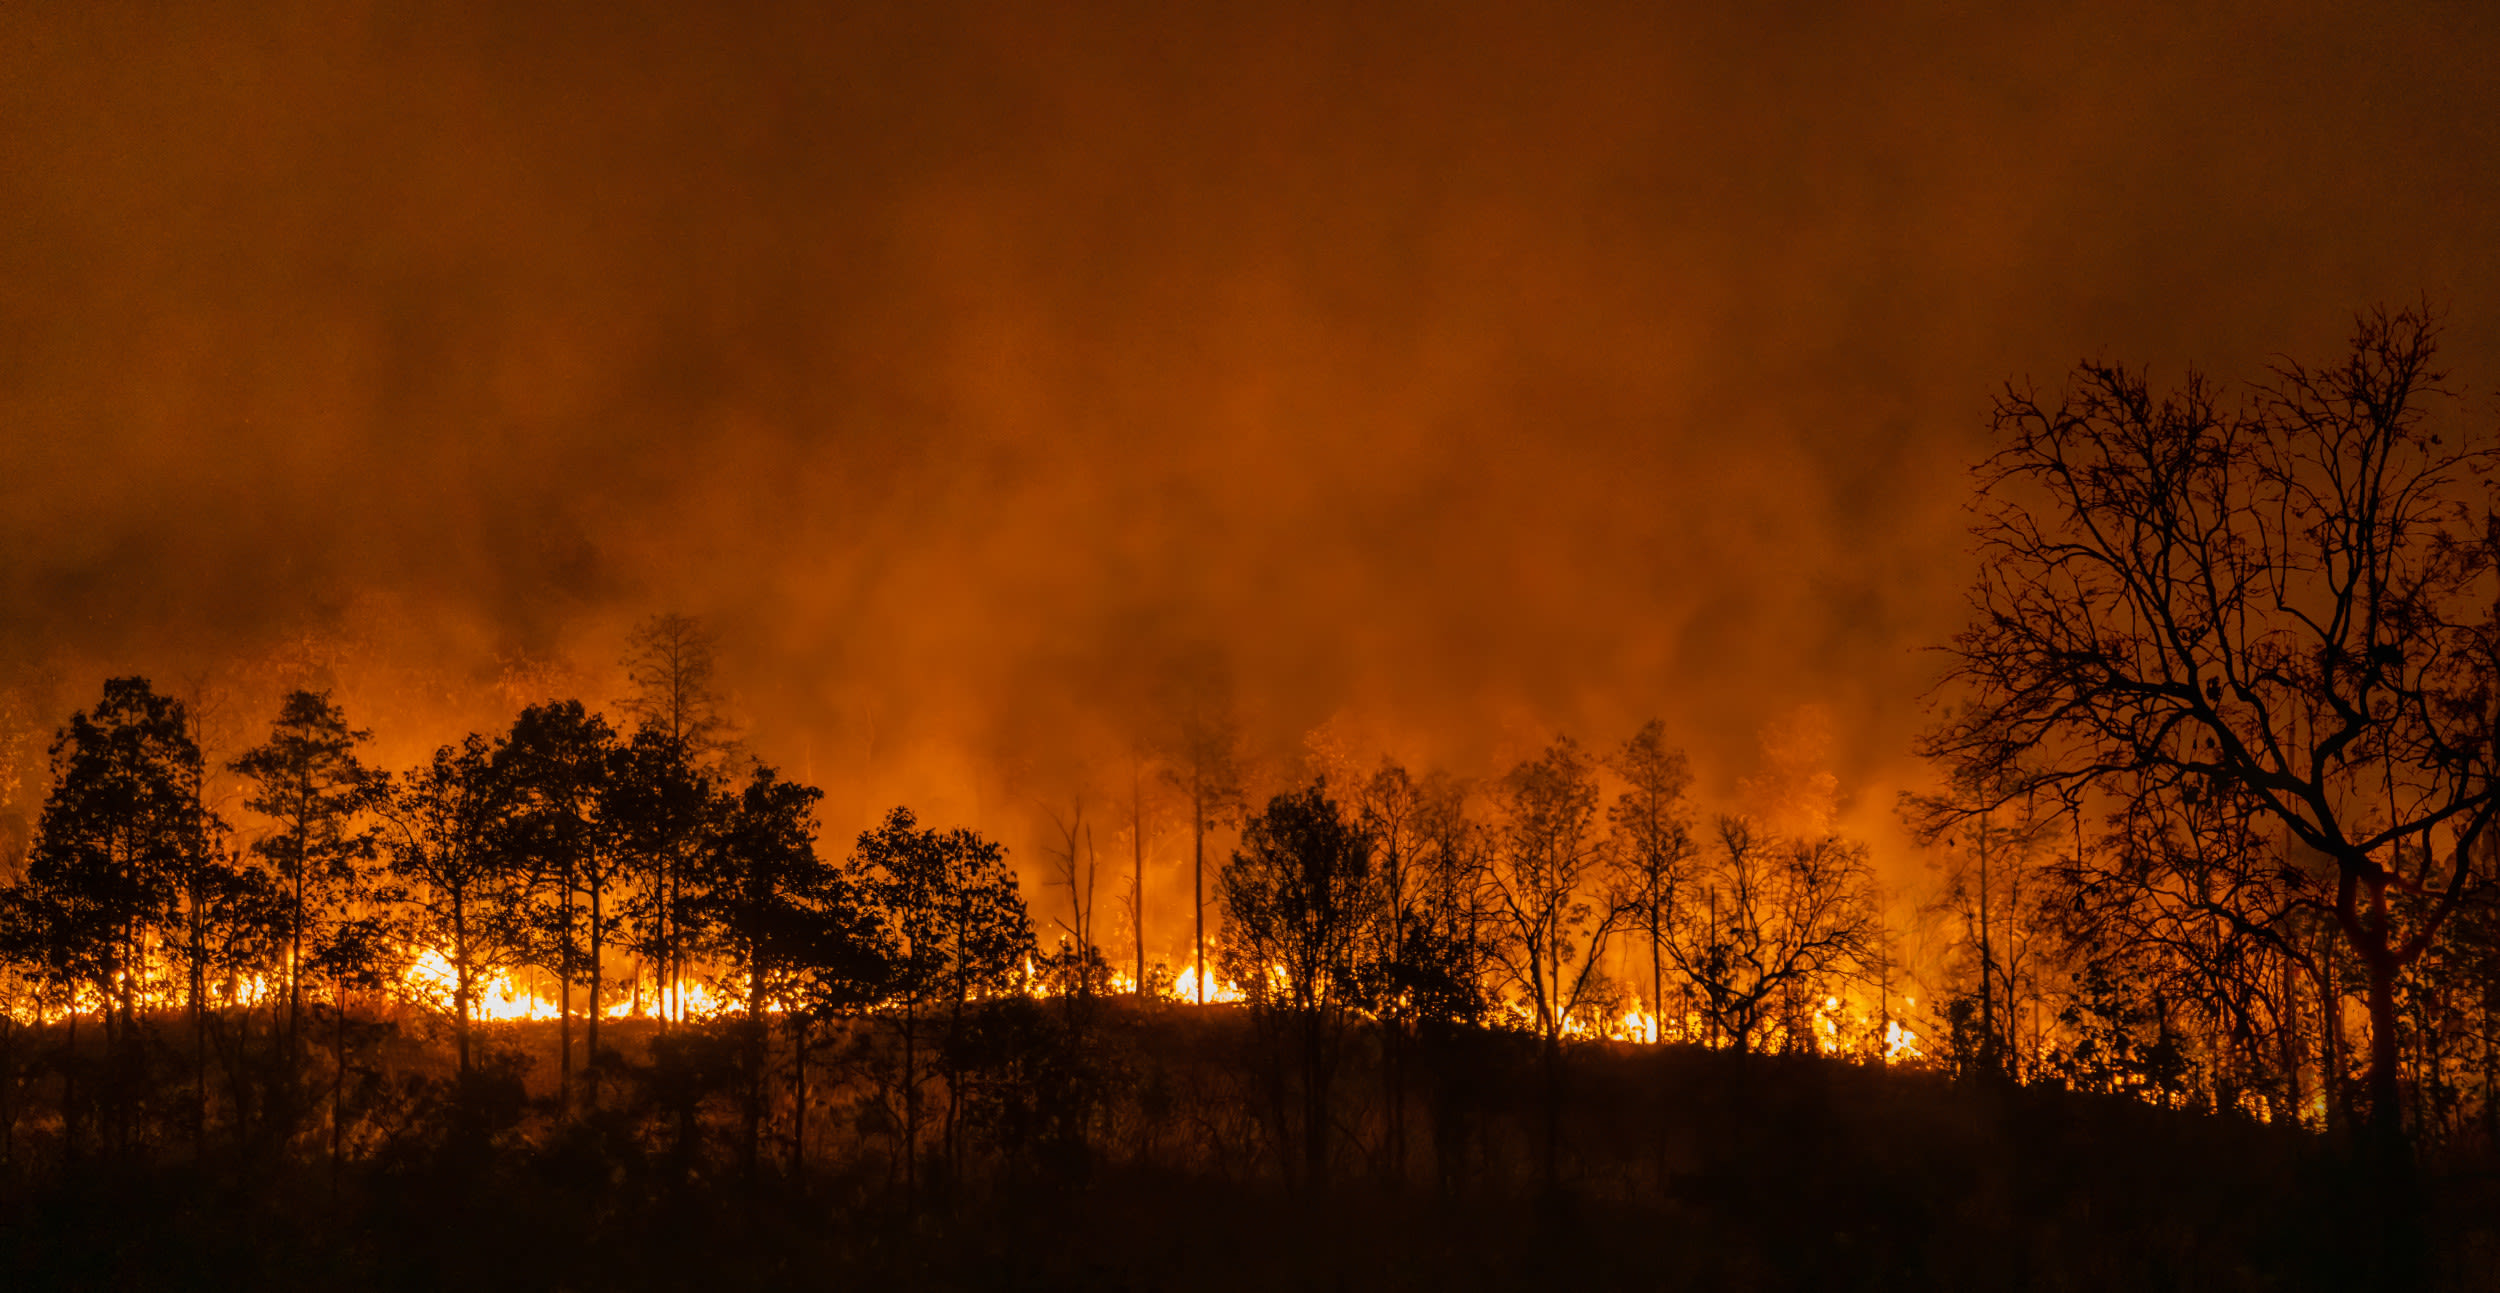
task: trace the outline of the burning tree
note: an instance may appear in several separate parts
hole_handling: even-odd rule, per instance
[[[2372,1045],[2367,1084],[2377,1134],[2400,1147],[2398,981],[2456,910],[2496,810],[2494,684],[2500,658],[2492,611],[2494,528],[2471,514],[2493,454],[2480,434],[2449,441],[2426,420],[2439,391],[2434,320],[2419,309],[2360,316],[2347,354],[2322,369],[2282,360],[2236,409],[2193,371],[2175,391],[2156,393],[2141,370],[2087,362],[2055,398],[2009,388],[1994,411],[2001,447],[1980,468],[1974,528],[1981,559],[1971,624],[1952,640],[1949,682],[1968,702],[1924,739],[1924,750],[2002,801],[2021,795],[2097,796],[2104,803],[2240,794],[2331,868],[2322,904],[2365,973]]]

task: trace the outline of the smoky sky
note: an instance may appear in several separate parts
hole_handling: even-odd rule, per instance
[[[353,638],[361,668],[424,676],[359,720],[422,744],[513,661],[551,661],[602,687],[633,619],[673,607],[719,629],[725,686],[760,753],[814,773],[837,820],[910,794],[978,814],[1111,762],[1184,692],[1224,691],[1263,750],[1330,719],[1411,757],[1478,770],[1559,730],[1604,746],[1660,715],[1718,796],[1755,771],[1762,727],[1821,705],[1843,787],[1873,813],[1913,774],[1906,751],[1971,572],[1961,510],[1993,390],[2094,356],[2247,377],[2272,353],[2331,353],[2358,307],[2427,297],[2447,310],[2460,417],[2489,423],[2500,348],[2500,30],[2484,5],[1702,5],[602,4],[10,5],[0,11],[0,643],[12,669],[67,668],[71,704],[108,668],[163,672]]]

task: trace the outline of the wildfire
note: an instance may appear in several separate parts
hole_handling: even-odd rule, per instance
[[[1803,1022],[1813,1051],[1826,1056],[1870,1055],[1891,1066],[1927,1060],[1920,1036],[1887,1009],[1879,1015],[1868,1003],[1827,995]],[[1633,996],[1618,1012],[1582,1011],[1563,1021],[1564,1037],[1652,1045],[1668,1041],[1671,1022],[1676,1040],[1716,1044],[1704,1017],[1688,1012],[1678,1019]],[[563,1013],[552,982],[545,975],[483,967],[471,974],[471,1016],[481,1024],[553,1020]],[[744,1011],[747,1002],[740,986],[690,977],[670,990],[646,980],[636,985],[647,990],[602,999],[600,1015],[611,1020],[660,1012],[703,1020]],[[457,970],[443,951],[415,949],[391,994],[404,1001],[448,1013],[456,996]],[[1237,1004],[1247,1000],[1242,986],[1194,964],[1172,976],[1163,999],[1196,1004],[1203,972],[1208,1003]],[[212,999],[222,1007],[267,1005],[282,989],[266,975],[251,973],[209,986]],[[171,975],[156,975],[135,986],[134,999],[143,1010],[165,1010],[183,1007],[182,991]],[[1509,997],[1496,1004],[1496,1017],[1511,1027],[1534,1029],[1538,1017],[1531,1002]],[[1038,963],[1029,960],[1012,991],[1044,999],[1057,992]],[[99,1014],[109,1007],[91,986],[82,986],[68,1005],[72,1014]],[[38,1016],[31,1000],[13,995],[5,1008],[18,1024],[33,1024]],[[1138,988],[1132,973],[1112,969],[1106,977],[1110,995],[1130,995]],[[1762,1046],[1785,1049],[1787,1040],[1774,1028],[1755,1039]],[[1281,989],[1288,982],[1284,966],[1271,965],[1267,976]],[[785,1004],[772,1000],[766,1008],[778,1014]],[[1900,1004],[1914,1009],[1915,999],[1903,997]]]

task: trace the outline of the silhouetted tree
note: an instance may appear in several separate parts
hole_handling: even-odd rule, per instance
[[[1616,901],[1646,937],[1652,1024],[1650,1042],[1663,1041],[1667,1015],[1665,965],[1667,940],[1678,918],[1678,901],[1690,877],[1693,844],[1683,799],[1692,776],[1684,752],[1666,747],[1663,724],[1652,719],[1611,756],[1608,764],[1628,786],[1607,809],[1622,886]]]
[[[713,763],[734,743],[734,734],[716,688],[716,635],[697,618],[673,611],[648,617],[631,632],[623,661],[632,690],[616,706],[640,728],[648,728],[666,737],[698,763]]]
[[[20,964],[48,982],[71,1021],[70,1046],[74,1052],[79,988],[88,988],[100,1019],[117,1092],[133,1055],[139,1000],[151,976],[150,946],[162,938],[183,939],[186,881],[209,863],[213,828],[198,798],[200,756],[178,702],[155,692],[144,678],[110,679],[96,708],[74,714],[50,747],[54,782],[41,810],[24,877],[10,895]],[[64,1127],[74,1151],[78,1131],[77,1092],[64,1094]],[[129,1099],[115,1099],[116,1126],[127,1139]]]
[[[276,878],[285,902],[287,1037],[290,1053],[300,1044],[303,979],[314,958],[327,960],[333,940],[360,938],[351,928],[376,850],[376,834],[362,820],[374,801],[375,780],[355,751],[372,733],[352,729],[327,693],[296,691],[286,696],[267,741],[238,757],[232,768],[254,784],[245,806],[272,824],[250,847]]]
[[[603,801],[615,848],[634,877],[635,889],[627,903],[634,951],[655,970],[663,1018],[683,1021],[683,982],[691,949],[698,940],[688,882],[717,806],[719,773],[699,762],[690,748],[657,726],[644,726],[617,752]],[[634,985],[639,1005],[640,976]]]
[[[1678,930],[1667,946],[1681,973],[1700,995],[1713,1037],[1741,1053],[1752,1051],[1767,1029],[1777,1026],[1784,1049],[1812,1054],[1816,1045],[1812,1010],[1866,967],[1878,949],[1879,919],[1867,850],[1863,844],[1830,835],[1789,840],[1760,834],[1744,818],[1722,817],[1717,826],[1718,849],[1697,875]]]
[[[903,1050],[901,1096],[904,1107],[903,1162],[907,1197],[915,1193],[920,1126],[918,1056],[920,1022],[933,1011],[944,1010],[947,1056],[961,1038],[966,1009],[979,998],[1012,987],[1034,950],[1033,925],[1002,846],[964,828],[943,831],[920,827],[910,810],[897,807],[878,828],[861,833],[852,862],[853,879],[871,896],[896,948],[888,1016],[896,1023]],[[961,1109],[963,1073],[948,1059],[945,1151],[950,1169],[957,1165],[956,1123]]]
[[[1601,969],[1606,948],[1624,913],[1606,898],[1613,882],[1612,861],[1594,829],[1599,793],[1594,767],[1567,736],[1549,747],[1540,758],[1519,764],[1497,784],[1501,810],[1486,878],[1492,932],[1485,942],[1505,986],[1523,997],[1527,1025],[1540,1038],[1544,1077],[1543,1171],[1549,1188],[1558,1182],[1563,1040],[1584,1008],[1599,1004],[1606,986]]]
[[[1243,795],[1238,733],[1226,712],[1195,704],[1183,715],[1175,748],[1164,772],[1167,780],[1187,802],[1192,842],[1193,919],[1193,963],[1197,1004],[1204,1005],[1211,968],[1206,956],[1205,836],[1241,808]]]
[[[1069,813],[1064,818],[1054,810],[1049,813],[1057,842],[1043,850],[1052,867],[1052,882],[1069,891],[1069,916],[1063,920],[1054,917],[1062,932],[1059,952],[1048,958],[1047,966],[1054,989],[1066,996],[1070,1020],[1077,1020],[1109,975],[1109,967],[1093,937],[1099,867],[1091,826],[1084,819],[1085,805],[1081,793],[1072,800]]]
[[[1314,1187],[1327,1181],[1332,1084],[1350,1012],[1361,998],[1361,980],[1378,914],[1372,838],[1328,797],[1324,780],[1275,798],[1244,823],[1242,844],[1219,875],[1219,895],[1228,933],[1221,950],[1223,971],[1241,988],[1259,1028],[1291,1055],[1296,1070],[1303,1177]],[[1284,1119],[1279,1118],[1280,1159],[1287,1159]]]
[[[1444,944],[1437,937],[1436,885],[1426,859],[1424,796],[1407,769],[1385,758],[1379,768],[1358,787],[1357,817],[1374,850],[1375,898],[1365,956],[1359,968],[1358,999],[1378,1025],[1386,1157],[1392,1178],[1403,1179],[1406,1159],[1406,1064],[1412,1035],[1436,1008],[1446,1004],[1435,977],[1449,968],[1437,963]]]
[[[683,1017],[682,982],[686,973],[680,928],[685,900],[683,873],[690,864],[702,823],[690,808],[702,800],[702,781],[717,773],[736,740],[716,688],[716,636],[699,619],[672,611],[647,618],[631,632],[624,661],[632,691],[617,706],[635,725],[632,783],[635,787],[634,844],[643,891],[636,905],[637,952],[655,965],[669,1016]]]
[[[2484,434],[2435,430],[2426,417],[2440,391],[2434,322],[2423,309],[2361,315],[2347,354],[2324,368],[2283,360],[2236,410],[2194,371],[2174,392],[2155,393],[2142,371],[2087,362],[2056,397],[2010,388],[1995,407],[2000,448],[1979,469],[1976,534],[1981,562],[1971,624],[1952,641],[1950,682],[1967,703],[1925,738],[1923,750],[1999,797],[2097,793],[2113,801],[2237,793],[2334,867],[2333,919],[2365,972],[2372,1039],[2368,1080],[2373,1122],[2389,1145],[2401,1145],[2398,983],[2457,908],[2495,810],[2493,539],[2472,523],[2492,457]]]
[[[587,1027],[591,1102],[596,1105],[601,955],[607,933],[604,899],[619,870],[606,801],[615,744],[607,722],[574,700],[533,706],[523,711],[492,757],[491,767],[511,805],[509,844],[527,859],[532,874],[530,923],[535,961],[556,973],[559,984],[559,1100],[569,1106],[572,1068],[572,991],[577,975],[587,971],[591,986]],[[587,912],[576,908],[576,897],[588,898]]]
[[[2042,811],[2031,798],[1968,814],[1960,810],[1967,795],[1943,800],[1912,798],[1904,803],[1914,835],[1943,850],[1936,860],[1939,884],[1929,900],[1932,910],[1948,927],[1944,988],[1948,1002],[1970,1002],[1976,1023],[1966,1047],[1957,1045],[1957,1057],[1984,1073],[2022,1075],[2024,1060],[2013,1043],[2026,1012],[2038,1030],[2042,1006],[2040,976],[2060,915],[2048,909],[2053,900],[2051,867],[2044,856],[2051,832],[2068,813]],[[2060,905],[2072,913],[2097,888],[2089,876],[2079,876]]]
[[[756,1168],[766,1101],[771,1010],[777,1005],[790,1017],[793,1031],[795,1108],[805,1110],[806,1020],[864,1006],[886,984],[887,968],[882,927],[853,874],[822,862],[815,849],[815,806],[823,795],[816,787],[780,780],[773,769],[758,767],[736,798],[717,815],[702,870],[702,895],[690,910],[723,963],[722,989],[743,998],[745,1069],[743,1164],[750,1173]],[[793,1138],[804,1138],[803,1122]]]
[[[438,747],[431,760],[391,786],[384,799],[391,869],[408,893],[410,932],[422,947],[438,952],[450,966],[453,983],[452,1001],[459,1072],[466,1078],[473,1064],[471,1029],[480,977],[506,962],[527,940],[518,918],[525,879],[503,837],[510,807],[506,784],[495,775],[492,749],[484,738],[471,733],[460,744]]]

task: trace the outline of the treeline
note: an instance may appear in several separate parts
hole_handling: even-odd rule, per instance
[[[574,700],[530,706],[497,736],[470,735],[397,774],[367,766],[363,733],[322,693],[288,694],[264,741],[231,760],[256,827],[243,839],[204,802],[208,771],[180,704],[138,678],[116,678],[57,735],[51,786],[21,875],[0,892],[0,1153],[15,1162],[32,1143],[65,1160],[147,1144],[271,1143],[353,1158],[388,1048],[440,1026],[455,1094],[551,1059],[550,1117],[596,1115],[619,1064],[618,1020],[658,1019],[666,1035],[636,1034],[635,1062],[696,1062],[695,1036],[735,1041],[716,1076],[736,1098],[739,1157],[752,1168],[769,1140],[804,1156],[809,1115],[843,1103],[826,1075],[873,1052],[875,1121],[888,1122],[900,1187],[913,1191],[926,1147],[952,1165],[978,1085],[963,1058],[1004,1000],[1062,997],[1075,1012],[1115,992],[1171,996],[1171,972],[1117,976],[1092,938],[1073,825],[1061,855],[1072,911],[1056,950],[1044,951],[1003,847],[971,831],[930,829],[899,808],[837,862],[818,850],[815,790],[730,751],[671,665],[640,690],[630,734]],[[1836,1005],[1881,975],[1881,913],[1863,846],[1835,838],[1773,839],[1731,818],[1704,851],[1687,821],[1685,762],[1653,724],[1601,761],[1567,740],[1480,787],[1387,765],[1342,789],[1320,778],[1235,818],[1242,843],[1215,879],[1215,980],[1273,1043],[1262,1115],[1278,1165],[1318,1179],[1329,1171],[1337,1069],[1356,1030],[1379,1055],[1383,1140],[1366,1151],[1404,1161],[1413,1056],[1490,1028],[1527,1034],[1543,1046],[1549,1175],[1565,1043],[1614,1037],[1882,1056],[1883,1038]],[[1243,798],[1228,750],[1190,781],[1199,835]],[[533,1014],[543,980],[555,1037],[533,1056],[480,1018]]]
[[[751,1153],[760,1119],[762,1023],[777,1013],[803,1034],[808,1021],[878,1005],[912,1019],[1022,981],[1032,950],[1031,927],[1000,847],[970,832],[926,829],[900,808],[840,866],[816,852],[815,790],[757,763],[733,777],[696,742],[651,720],[625,738],[575,700],[529,707],[496,739],[472,735],[398,777],[364,766],[359,733],[323,694],[291,693],[266,740],[234,761],[262,828],[243,849],[200,797],[205,768],[180,706],[138,678],[119,678],[63,729],[52,750],[55,778],[21,877],[0,893],[0,949],[8,974],[6,1075],[0,1083],[0,1148],[15,1153],[31,1092],[51,1077],[50,1121],[62,1155],[74,1160],[100,1139],[118,1151],[145,1137],[296,1139],[325,1102],[327,1153],[343,1152],[353,1046],[371,1047],[380,1002],[431,1005],[447,1018],[457,1081],[512,1055],[482,1056],[474,1024],[488,979],[519,968],[548,977],[556,1005],[555,1108],[597,1109],[608,1056],[600,1034],[621,993],[653,992],[648,1009],[683,1020],[690,986],[732,999],[747,1018],[746,1142]],[[170,1049],[188,1052],[184,1091],[163,1090]],[[327,1050],[329,1073],[315,1074],[311,1050]]]
[[[0,892],[0,1154],[72,1157],[138,1143],[270,1142],[352,1159],[385,1049],[440,1030],[452,1090],[534,1074],[548,1118],[596,1113],[623,1069],[711,1037],[712,1094],[739,1160],[805,1157],[810,1122],[873,1112],[899,1187],[915,1190],[924,1151],[954,1163],[980,1083],[963,1058],[1002,1001],[1063,998],[1062,1025],[1111,996],[1174,997],[1169,968],[1115,973],[1096,935],[1090,843],[1073,817],[1048,855],[1068,905],[1047,948],[1002,846],[971,831],[928,829],[900,808],[836,860],[819,849],[815,790],[734,752],[666,668],[628,704],[629,733],[574,700],[531,706],[496,736],[470,735],[401,773],[366,766],[363,734],[321,693],[289,694],[264,741],[231,760],[256,828],[244,837],[203,802],[208,770],[179,704],[138,679],[116,679],[57,735],[51,788],[21,875]],[[2366,1109],[2357,968],[2315,903],[2313,881],[2219,797],[2195,820],[2154,818],[2155,800],[2092,832],[2077,812],[1926,802],[1913,814],[1939,855],[1937,887],[1904,903],[1881,891],[1864,844],[1834,834],[1780,835],[1737,815],[1697,824],[1687,762],[1654,722],[1601,757],[1565,738],[1499,777],[1473,782],[1395,765],[1311,778],[1249,812],[1234,750],[1204,737],[1170,784],[1188,794],[1199,837],[1229,814],[1239,844],[1210,880],[1212,982],[1257,1028],[1260,1089],[1248,1107],[1274,1171],[1316,1182],[1352,1155],[1396,1171],[1454,1153],[1430,1093],[1463,1038],[1492,1031],[1526,1039],[1539,1059],[1539,1174],[1561,1171],[1567,1049],[1607,1040],[1816,1055],[2053,1085],[2332,1131]],[[2431,1145],[2489,1145],[2500,991],[2488,886],[2410,970],[2401,995],[2408,1123]],[[543,1014],[545,1023],[481,1029],[481,1018]],[[1346,1130],[1346,1100],[1373,1111],[1360,1136]]]
[[[1029,1202],[1083,1185],[1243,1208],[1243,1190],[1273,1184],[1356,1199],[1384,1184],[1454,1201],[1568,1195],[1717,1237],[1745,1232],[1741,1262],[1962,1273],[1975,1288],[2040,1243],[2078,1263],[2107,1248],[2093,1226],[1946,1239],[1933,1219],[1975,1206],[1973,1163],[2026,1163],[2047,1209],[2145,1177],[2255,1181],[2299,1217],[2316,1168],[2299,1137],[2248,1124],[2154,1151],[2159,1126],[1997,1087],[1964,1101],[1896,1031],[1914,986],[1861,843],[1779,835],[1734,816],[1695,828],[1686,762],[1654,723],[1601,757],[1565,740],[1478,784],[1383,763],[1366,775],[1312,776],[1234,818],[1239,840],[1213,878],[1214,946],[1233,1007],[1190,1009],[1164,974],[1124,985],[1082,930],[1079,829],[1062,829],[1069,935],[1047,950],[1002,847],[971,831],[930,829],[900,809],[829,859],[816,840],[816,790],[643,720],[627,735],[575,701],[528,707],[498,736],[470,736],[388,776],[362,762],[362,734],[321,694],[291,693],[264,741],[232,760],[256,828],[245,837],[201,806],[205,763],[177,704],[138,679],[116,679],[62,730],[37,841],[5,898],[7,1022],[0,1025],[0,1193],[91,1227],[132,1207],[214,1232],[238,1211],[270,1252],[294,1245],[289,1216],[360,1235],[492,1234],[496,1261],[560,1285],[605,1262],[609,1282],[636,1283],[623,1254],[703,1265],[704,1243],[638,1236],[638,1225],[745,1225],[705,1199],[769,1199],[792,1211],[769,1242],[862,1270],[896,1258],[873,1218],[921,1214],[1002,1221],[1056,1215]],[[2174,1251],[2152,1222],[2123,1233],[2198,1269],[2226,1269],[2253,1243],[2223,1184],[2197,1184],[2174,1202],[2216,1223]],[[1797,1189],[1850,1201],[1856,1257],[1781,1229]],[[2010,1044],[2045,1000],[2027,978],[1993,1007],[2009,1041],[1960,1070],[2052,1078]],[[84,1262],[119,1243],[52,1240],[39,1210],[0,1237],[44,1263]],[[479,1006],[524,974],[553,984],[554,1017],[481,1022]],[[2035,909],[1996,896],[2021,849],[1989,833],[1990,921]],[[1232,1225],[1174,1202],[1140,1212],[1177,1235]],[[265,1209],[217,1203],[204,1178],[266,1195]],[[418,1247],[352,1260],[432,1270]],[[79,1182],[114,1182],[86,1211]],[[1207,801],[1246,800],[1226,777]]]

